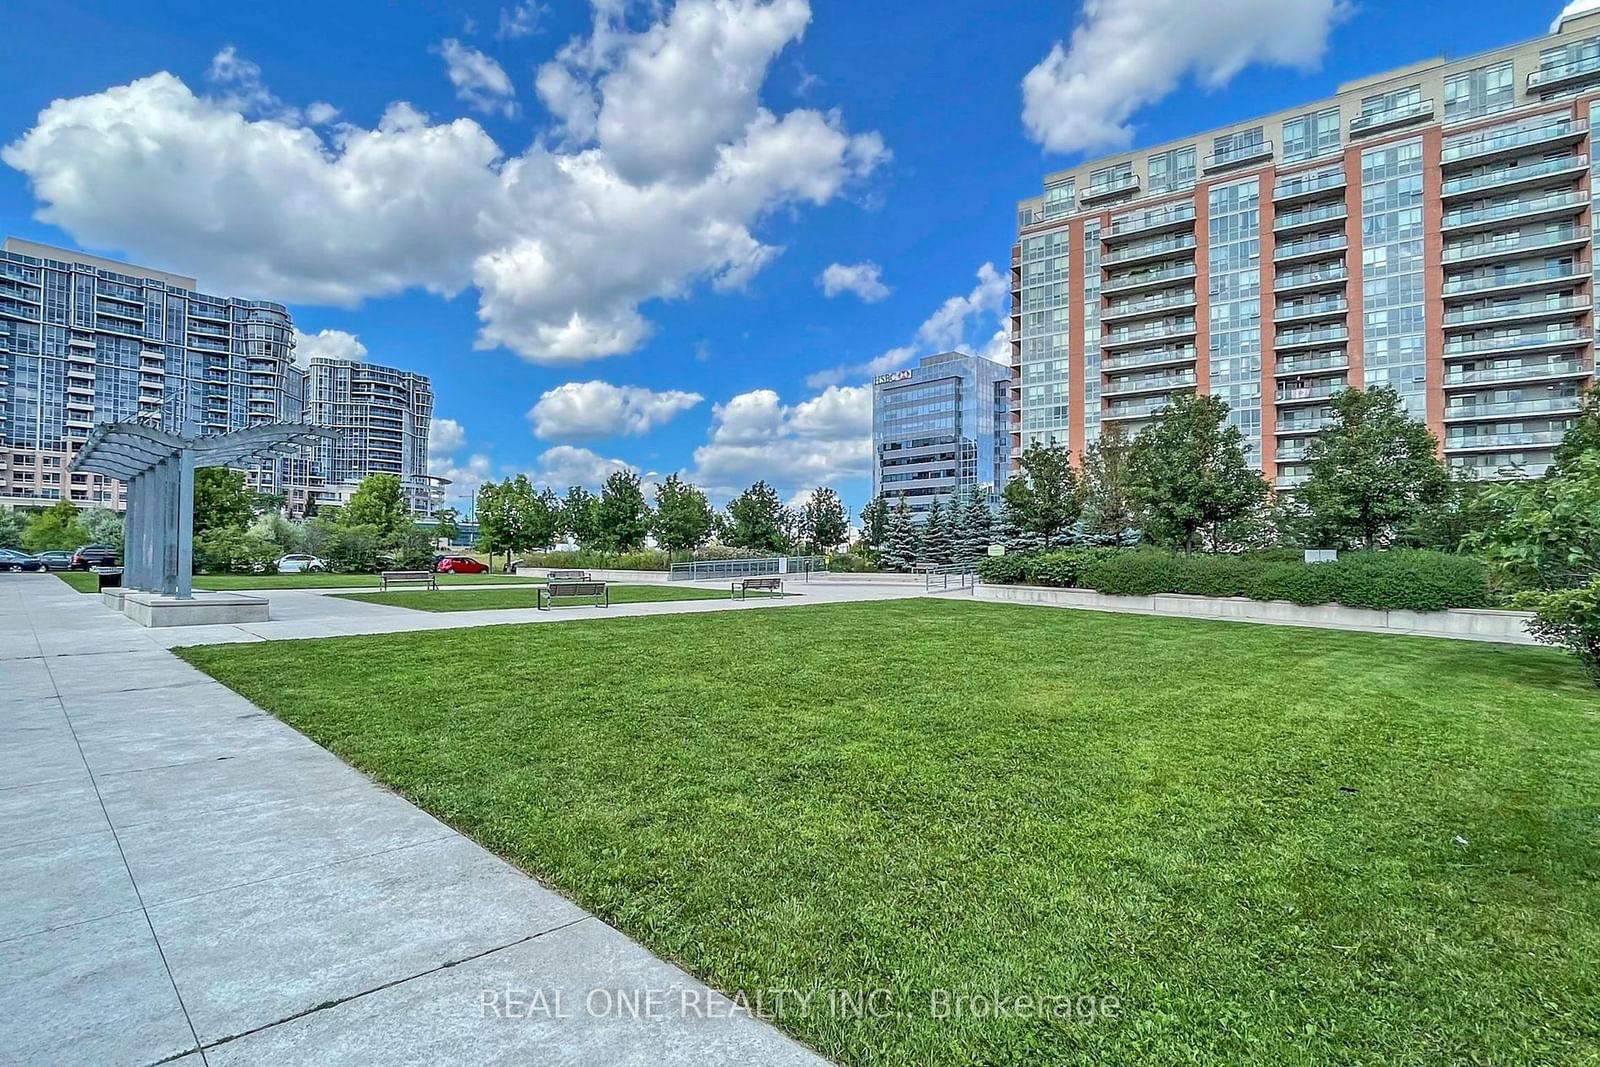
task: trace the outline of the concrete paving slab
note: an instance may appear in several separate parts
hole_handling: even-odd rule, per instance
[[[0,849],[32,842],[73,837],[106,830],[109,826],[86,768],[80,768],[78,774],[46,783],[0,788]]]
[[[365,780],[359,773],[317,748],[178,765],[102,775],[98,779],[99,791],[111,822],[118,830],[159,819],[174,819],[206,812],[220,814],[261,803],[286,800],[356,785]]]
[[[177,1057],[197,1046],[143,913],[133,912],[0,943],[0,1059],[17,1064],[91,1064],[106,1067],[141,1067]],[[177,1063],[199,1063],[197,1056]]]
[[[349,1067],[381,1063],[391,1067],[429,1067],[442,1063],[562,1067],[825,1067],[826,1060],[763,1023],[733,1014],[733,1004],[596,919],[590,919],[443,971],[434,972],[207,1050],[211,1067],[240,1067],[268,1062],[280,1067]],[[516,1017],[495,1013],[494,1004],[531,1003],[540,994],[545,1008]],[[635,1013],[623,1005],[641,1005]]]
[[[454,963],[584,918],[586,913],[463,838],[454,837],[149,908],[149,916],[194,1027],[205,1044],[275,1023],[331,1000],[357,995],[385,983]]]
[[[143,824],[119,832],[123,852],[146,903],[152,905],[288,875],[329,864],[455,836],[454,831],[400,797],[364,784],[336,791],[233,810],[223,817],[210,813]]]
[[[66,725],[67,720],[60,701],[53,697],[33,697],[14,700],[0,698],[0,739],[27,731]]]
[[[279,722],[263,715],[250,720],[232,720],[170,712],[152,714],[147,724],[126,723],[79,734],[82,757],[95,775],[172,766],[200,761],[216,761],[272,752],[308,750],[321,754],[322,750],[313,742]]]
[[[209,676],[172,657],[169,653],[145,642],[142,648],[130,651],[97,653],[65,658],[52,663],[52,672],[59,695],[66,701],[78,696],[184,685],[211,684]]]
[[[4,684],[3,693],[8,700],[16,702],[47,699],[55,696],[56,692],[51,672],[43,659],[24,659],[7,662],[4,668],[0,668],[0,677]]]
[[[0,880],[0,941],[140,908],[139,898],[109,828],[81,835],[33,841],[0,849],[0,870],[7,872]]]
[[[75,777],[84,766],[84,760],[64,717],[60,722],[26,728],[13,727],[0,730],[0,781],[10,786],[23,786]]]

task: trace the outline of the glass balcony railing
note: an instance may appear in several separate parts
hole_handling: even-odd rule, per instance
[[[1274,143],[1270,141],[1261,141],[1253,143],[1237,145],[1216,152],[1204,159],[1203,169],[1208,172],[1242,165],[1252,162],[1270,159],[1274,151]]]
[[[1340,250],[1347,247],[1346,235],[1341,233],[1308,239],[1278,243],[1274,250],[1274,261],[1282,261],[1310,254]]]
[[[1348,310],[1348,302],[1343,296],[1335,299],[1314,301],[1300,301],[1278,305],[1274,313],[1274,321],[1281,322],[1310,317],[1343,313]]]
[[[1196,294],[1192,289],[1163,296],[1107,303],[1102,311],[1100,320],[1104,321],[1136,315],[1143,315],[1178,307],[1186,307],[1196,303]]]
[[[1345,188],[1347,184],[1346,176],[1342,169],[1282,178],[1275,183],[1273,193],[1274,199],[1282,200],[1316,194]]]
[[[1589,265],[1585,262],[1574,262],[1506,269],[1498,269],[1487,272],[1445,279],[1442,291],[1445,296],[1465,294],[1507,287],[1552,282],[1568,282],[1589,276]]]
[[[1512,380],[1526,380],[1540,378],[1568,376],[1588,373],[1588,368],[1578,360],[1563,360],[1515,366],[1469,369],[1450,369],[1445,373],[1444,384],[1448,386],[1487,384]]]
[[[1331,381],[1313,385],[1289,387],[1280,387],[1275,394],[1276,400],[1279,404],[1314,401],[1328,399],[1347,387],[1344,381]]]
[[[1590,235],[1589,227],[1569,225],[1496,238],[1491,240],[1467,242],[1446,247],[1443,252],[1443,262],[1448,263],[1499,255],[1532,252],[1587,241]]]
[[[1529,89],[1549,88],[1572,81],[1581,80],[1600,73],[1600,56],[1592,56],[1541,67],[1527,75],[1527,85]]]
[[[1448,450],[1457,450],[1483,448],[1499,448],[1559,445],[1565,438],[1566,430],[1543,430],[1534,431],[1453,435],[1446,438],[1444,447]]]
[[[1115,330],[1109,332],[1102,338],[1102,347],[1127,345],[1150,341],[1158,341],[1196,334],[1196,321],[1192,318],[1155,323],[1139,329]]]
[[[1348,354],[1341,352],[1326,353],[1295,357],[1286,357],[1276,360],[1273,372],[1278,375],[1288,375],[1347,369],[1349,365]]]
[[[1080,195],[1080,201],[1086,204],[1137,191],[1141,188],[1138,175],[1129,174],[1087,186]]]
[[[1159,283],[1194,278],[1196,274],[1196,266],[1192,261],[1169,266],[1107,277],[1101,287],[1102,294],[1134,289]]]
[[[1192,346],[1174,346],[1148,350],[1126,351],[1103,357],[1101,365],[1103,371],[1115,371],[1150,366],[1191,362],[1197,358],[1197,350]]]
[[[1331,414],[1323,413],[1300,415],[1292,418],[1287,417],[1278,419],[1276,425],[1276,433],[1281,434],[1303,434],[1319,432],[1332,426],[1335,421]]]
[[[1192,235],[1185,234],[1168,238],[1126,245],[1106,253],[1102,258],[1102,264],[1108,266],[1140,259],[1192,250],[1196,245],[1196,238]]]
[[[1274,345],[1279,349],[1311,344],[1347,341],[1349,335],[1347,326],[1339,325],[1320,329],[1283,331],[1277,334]]]
[[[1584,327],[1515,334],[1509,334],[1484,337],[1468,337],[1447,341],[1442,349],[1446,357],[1487,353],[1513,351],[1524,349],[1583,344],[1590,340],[1592,331]]]
[[[1120,379],[1106,382],[1102,389],[1103,396],[1113,396],[1155,391],[1166,392],[1181,388],[1192,387],[1197,383],[1197,375],[1192,369],[1181,373]]]
[[[1580,210],[1589,205],[1589,198],[1574,192],[1564,192],[1512,201],[1481,208],[1465,209],[1446,212],[1443,218],[1443,227],[1448,228],[1497,222],[1559,209]]]
[[[1472,464],[1453,464],[1451,468],[1455,475],[1485,481],[1520,479],[1541,479],[1554,465],[1548,461],[1535,462]]]
[[[1331,284],[1348,279],[1348,270],[1343,264],[1336,266],[1322,266],[1315,269],[1303,269],[1279,272],[1274,279],[1273,287],[1276,292],[1311,285]]]
[[[1581,134],[1587,130],[1587,122],[1565,119],[1558,121],[1518,130],[1483,136],[1448,144],[1441,150],[1441,162],[1448,164],[1525,146],[1532,146]]]
[[[1441,187],[1441,195],[1450,196],[1526,181],[1534,180],[1567,172],[1580,172],[1588,166],[1588,154],[1578,153],[1553,158],[1523,165],[1508,166],[1477,174],[1471,174],[1445,180]]]
[[[1157,396],[1148,399],[1108,405],[1101,417],[1107,419],[1147,418],[1169,406],[1171,402],[1170,396]]]
[[[1353,135],[1363,134],[1433,117],[1434,111],[1434,101],[1430,99],[1409,102],[1382,110],[1366,111],[1350,120],[1350,130]]]
[[[1105,232],[1105,236],[1120,237],[1194,220],[1196,216],[1196,208],[1191,200],[1164,208],[1154,209],[1131,216],[1113,220],[1109,228]]]
[[[1347,208],[1343,202],[1333,204],[1321,205],[1278,214],[1274,219],[1273,228],[1276,232],[1347,218]]]
[[[1445,420],[1574,412],[1582,402],[1576,393],[1572,395],[1548,398],[1479,403],[1447,404],[1444,413]]]
[[[1574,314],[1588,311],[1592,305],[1588,298],[1568,297],[1559,297],[1540,300],[1504,302],[1474,307],[1457,308],[1446,312],[1442,320],[1446,326],[1491,322],[1509,319],[1550,315]]]

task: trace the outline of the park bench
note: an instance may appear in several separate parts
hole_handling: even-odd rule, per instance
[[[782,579],[778,577],[748,577],[731,583],[730,592],[730,600],[736,596],[740,599],[744,598],[753,590],[769,592],[782,597]]]
[[[428,571],[382,571],[381,576],[381,589],[387,591],[391,585],[410,584],[424,584],[431,589],[437,589],[437,579],[435,573]]]
[[[550,610],[558,598],[593,598],[602,601],[595,606],[609,607],[609,592],[607,583],[602,581],[590,581],[552,580],[536,590],[536,606],[541,610]]]
[[[592,580],[589,571],[578,569],[563,570],[559,569],[549,570],[547,576],[550,581],[568,581],[587,582]]]

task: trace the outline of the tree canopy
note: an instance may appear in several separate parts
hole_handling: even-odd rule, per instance
[[[653,516],[643,493],[639,476],[631,471],[615,471],[606,479],[594,511],[595,532],[598,545],[606,550],[620,552],[632,551],[642,547],[651,531]]]
[[[657,486],[654,532],[658,544],[670,552],[697,549],[706,543],[712,533],[714,512],[704,492],[673,474]]]
[[[1228,546],[1228,525],[1261,512],[1269,491],[1263,476],[1248,462],[1246,442],[1238,428],[1227,423],[1229,407],[1220,397],[1179,394],[1154,422],[1139,433],[1128,459],[1129,482],[1143,517],[1145,533],[1157,541],[1189,552],[1205,545],[1216,551]]]
[[[729,541],[735,546],[756,551],[779,553],[788,551],[787,516],[775,489],[763,480],[749,487],[727,505]]]

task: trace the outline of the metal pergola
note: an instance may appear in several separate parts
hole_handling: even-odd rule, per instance
[[[287,448],[320,442],[334,436],[330,430],[299,423],[268,423],[210,437],[178,435],[140,422],[118,422],[95,425],[66,470],[102,475],[125,483],[124,587],[186,599],[192,597],[194,472],[197,468],[238,465],[251,460],[267,458]]]

